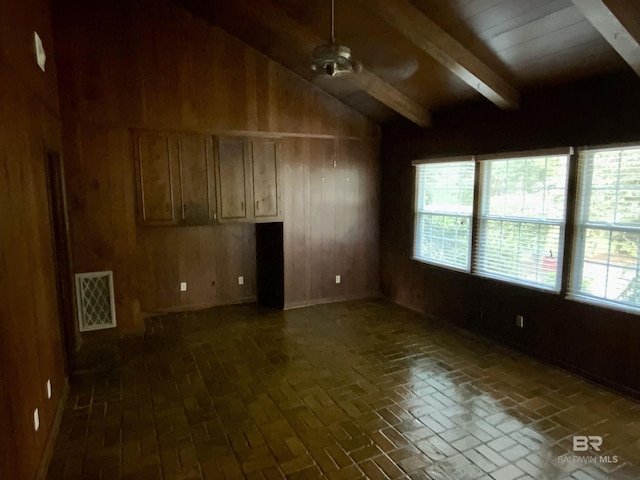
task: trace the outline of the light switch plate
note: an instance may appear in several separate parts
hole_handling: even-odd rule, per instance
[[[335,278],[335,282],[336,284],[340,284],[341,282],[341,275],[336,275]]]
[[[40,69],[45,72],[46,57],[46,53],[41,39],[38,33],[34,31],[34,49],[37,63]]]
[[[187,290],[187,282],[181,282],[180,285],[180,291],[182,292],[186,292]]]
[[[244,278],[243,276],[239,276],[238,279],[238,284],[240,285],[244,285]]]

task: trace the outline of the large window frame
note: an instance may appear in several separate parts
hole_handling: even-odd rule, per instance
[[[477,156],[480,171],[476,221],[477,240],[473,247],[473,274],[523,286],[557,293],[561,291],[563,279],[563,264],[566,235],[569,182],[569,169],[573,152],[571,147]],[[508,188],[509,167],[518,166],[523,163],[525,169],[514,177],[520,179],[511,192]],[[504,190],[493,186],[492,169],[504,168]],[[531,181],[526,176],[536,172],[541,175],[540,162],[544,162],[544,181],[537,181],[534,189],[526,184]],[[549,172],[555,160],[559,165],[560,184],[556,186]],[[532,245],[523,245],[522,240],[528,237]],[[561,198],[552,199],[553,192]],[[542,200],[542,206],[532,202]]]
[[[640,313],[640,298],[637,304],[620,298],[632,284],[637,288],[640,281],[640,208],[638,212],[638,219],[633,221],[618,221],[619,198],[622,192],[640,192],[640,187],[621,183],[623,172],[623,152],[636,152],[635,174],[640,176],[640,143],[626,144],[586,147],[581,148],[578,162],[575,222],[571,251],[572,255],[567,298],[573,300],[637,314]],[[594,175],[598,174],[595,163],[597,154],[617,154],[615,178],[615,185],[605,185],[613,178],[600,176],[596,181],[598,186],[594,187]],[[614,237],[635,237],[637,242],[635,264],[622,265],[627,259],[614,250]],[[619,285],[611,289],[618,294],[618,298],[610,298],[610,281],[620,283],[621,278],[609,275],[612,270],[635,272],[635,276],[631,278],[624,289]],[[598,202],[600,211],[592,215],[594,192],[600,192],[602,199]],[[606,199],[607,193],[614,195],[615,199],[612,212],[601,205],[608,203]],[[593,288],[590,284],[595,281],[604,284],[604,294],[597,294],[592,290],[602,290],[602,284]],[[606,252],[596,252],[596,244],[606,245]],[[586,251],[588,244],[592,245],[591,259],[587,257]],[[587,267],[592,270],[590,275],[584,272]],[[606,261],[595,257],[606,257]],[[604,238],[596,238],[604,233]],[[590,230],[594,235],[590,236]]]
[[[628,160],[633,175],[640,177],[640,142],[579,147],[575,155],[573,147],[489,155],[437,158],[412,162],[414,166],[426,163],[438,163],[458,161],[474,161],[475,169],[472,215],[471,220],[471,241],[469,247],[469,267],[462,268],[419,258],[415,254],[415,245],[420,215],[415,202],[419,193],[417,175],[414,184],[414,247],[411,255],[414,260],[503,282],[540,290],[550,294],[558,294],[567,299],[634,314],[640,314],[640,293],[636,293],[640,283],[640,210],[636,217],[636,202],[640,202],[640,184],[634,176],[622,183],[619,174],[623,167],[622,161],[618,159],[618,171],[614,187],[599,188],[615,198],[615,203],[603,208],[604,197],[596,200],[594,205],[598,205],[602,216],[606,217],[611,210],[617,212],[620,195],[624,193],[626,221],[619,221],[615,212],[612,220],[592,219],[587,212],[594,192],[592,180],[607,175],[607,162],[595,166],[595,153],[603,152],[635,150],[633,160]],[[542,285],[500,275],[492,275],[483,270],[482,259],[479,251],[482,247],[482,222],[492,218],[486,214],[483,194],[487,181],[486,174],[488,162],[499,160],[532,157],[550,157],[567,155],[566,180],[564,187],[563,219],[533,221],[539,225],[549,225],[559,228],[556,261],[557,276],[554,286]],[[592,250],[589,259],[586,252],[588,230],[604,232],[603,239],[609,233],[609,247],[604,249],[606,261],[599,263],[600,267],[625,272],[626,276],[611,277],[617,282],[626,281],[626,285],[632,287],[630,300],[610,297],[606,286],[604,294],[596,294],[583,284],[585,264],[589,263],[591,268],[599,262],[593,246],[588,246]],[[625,263],[617,257],[613,260],[611,243],[615,234],[623,234],[627,243],[625,248],[617,246],[613,249],[627,254]],[[532,222],[531,218],[514,218],[518,222]]]
[[[475,200],[476,170],[477,170],[474,156],[463,156],[417,161],[411,162],[415,170],[414,187],[414,231],[412,259],[424,263],[469,273],[471,269],[472,258],[473,217]],[[425,200],[428,185],[423,182],[429,175],[436,176],[447,176],[447,180],[454,180],[458,182],[457,191],[451,196],[456,197],[456,203],[450,197],[445,204],[428,204]],[[427,227],[433,232],[439,229],[441,234],[438,238],[445,247],[445,241],[463,245],[458,245],[457,255],[452,258],[434,251],[430,252],[421,241],[424,237],[424,231]],[[466,247],[466,252],[461,253],[466,256],[464,263],[460,261],[460,246]],[[462,199],[464,192],[472,194],[468,205]],[[453,219],[456,224],[459,220],[461,226],[467,228],[451,228]],[[470,178],[455,178],[455,173],[469,175]],[[432,195],[438,195],[438,188],[433,188]],[[459,235],[462,230],[463,239],[459,239]]]

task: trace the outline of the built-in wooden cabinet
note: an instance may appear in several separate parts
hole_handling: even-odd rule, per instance
[[[177,135],[178,150],[180,209],[179,223],[189,225],[200,225],[214,222],[216,218],[215,178],[213,156],[213,143],[210,136],[198,135],[183,135]]]
[[[280,168],[280,143],[277,139],[222,136],[214,137],[204,134],[174,133],[134,130],[132,136],[137,195],[137,217],[139,226],[201,225],[218,222],[274,222],[282,219]]]
[[[250,176],[250,155],[248,151],[249,147],[245,139],[237,137],[216,137],[215,142],[215,152],[216,170],[219,187],[218,192],[218,212],[220,222],[243,221],[249,219],[249,193],[251,188],[249,180]]]
[[[176,225],[200,225],[214,222],[216,218],[215,191],[215,179],[213,159],[213,144],[210,136],[194,134],[176,134],[142,131],[134,131],[132,135],[137,195],[137,216],[139,224],[149,226]]]
[[[253,198],[252,205],[254,218],[262,220],[271,221],[280,215],[280,197],[278,177],[280,169],[279,158],[279,143],[270,139],[249,139],[251,150],[251,177],[253,184]]]
[[[215,156],[218,187],[218,220],[223,223],[228,222],[271,222],[280,220],[282,216],[280,181],[280,145],[278,140],[267,138],[230,137],[220,136],[215,139]]]
[[[177,223],[177,219],[173,191],[175,170],[174,166],[176,154],[169,136],[164,134],[141,132],[135,132],[133,136],[137,194],[138,199],[137,206],[137,215],[139,223],[147,225],[172,225]]]

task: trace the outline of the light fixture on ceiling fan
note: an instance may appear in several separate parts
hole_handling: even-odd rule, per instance
[[[311,70],[321,73],[325,73],[333,77],[340,75],[361,72],[362,66],[360,62],[352,59],[351,50],[347,46],[339,45],[335,42],[335,0],[331,0],[331,35],[328,44],[320,45],[314,49],[312,54],[313,62],[311,66]]]

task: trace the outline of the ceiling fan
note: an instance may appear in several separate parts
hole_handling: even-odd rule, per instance
[[[362,70],[362,63],[352,58],[351,51],[347,46],[337,44],[335,40],[335,0],[331,0],[331,35],[327,44],[320,45],[315,48],[312,53],[313,62],[310,68],[316,72],[326,74],[332,77],[348,74],[357,73]]]

